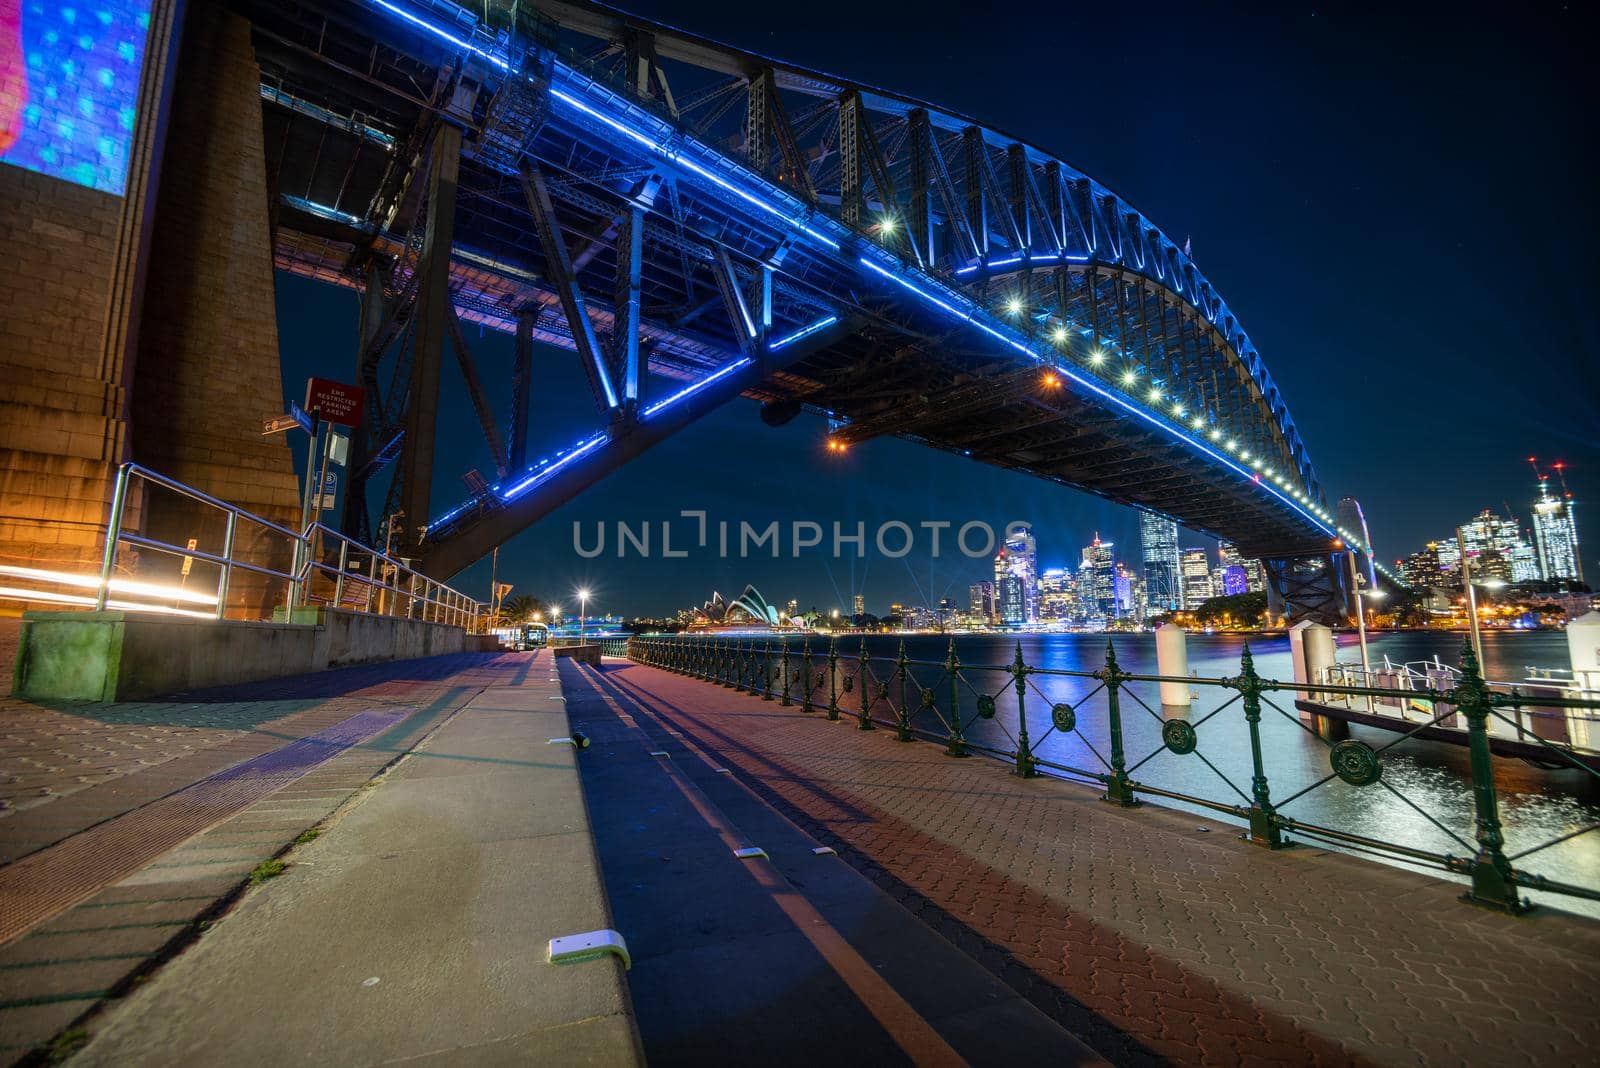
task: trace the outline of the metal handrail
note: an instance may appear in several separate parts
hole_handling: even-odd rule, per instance
[[[417,571],[401,561],[313,520],[301,533],[133,462],[126,462],[118,468],[103,550],[95,610],[106,610],[120,546],[124,543],[168,554],[204,561],[219,567],[214,613],[217,620],[225,617],[233,574],[237,569],[288,582],[287,611],[308,602],[306,593],[316,575],[333,575],[335,587],[334,605],[344,607],[344,587],[352,580],[366,584],[368,592],[362,611],[372,613],[372,590],[379,590],[379,612],[394,613],[435,622],[446,622],[476,631],[486,617],[487,605]],[[178,545],[124,529],[130,486],[135,478],[175,493],[223,513],[226,525],[221,553]],[[294,562],[290,572],[235,558],[235,541],[240,519],[282,536],[293,550]],[[331,539],[339,544],[337,567],[324,562],[319,551]],[[352,573],[348,564],[353,553],[368,558],[370,574]]]
[[[1024,663],[1020,642],[1012,664],[962,665],[952,639],[944,663],[908,658],[902,641],[898,657],[871,657],[863,640],[858,654],[842,650],[836,637],[819,653],[807,633],[797,649],[786,634],[759,641],[697,635],[635,636],[628,645],[629,658],[790,705],[800,703],[802,712],[825,711],[830,721],[850,716],[862,730],[890,727],[901,741],[941,741],[950,756],[991,755],[1012,763],[1018,776],[1035,777],[1043,769],[1103,787],[1103,800],[1126,807],[1139,804],[1139,795],[1175,800],[1245,821],[1250,842],[1272,849],[1287,845],[1289,832],[1469,877],[1469,900],[1510,913],[1526,910],[1518,890],[1525,888],[1600,901],[1600,886],[1574,885],[1514,865],[1530,855],[1600,827],[1600,821],[1508,854],[1498,814],[1498,782],[1489,741],[1491,718],[1520,726],[1512,717],[1534,704],[1600,714],[1600,700],[1535,697],[1518,691],[1490,692],[1469,649],[1465,651],[1457,685],[1408,691],[1447,709],[1437,717],[1408,725],[1405,734],[1375,749],[1356,738],[1333,743],[1277,705],[1272,694],[1303,692],[1394,698],[1393,688],[1268,680],[1256,675],[1248,645],[1242,654],[1240,675],[1216,679],[1138,674],[1122,671],[1108,642],[1105,667],[1092,671],[1032,667]],[[1475,829],[1463,837],[1417,806],[1386,779],[1383,786],[1466,850],[1460,856],[1284,815],[1280,809],[1337,780],[1357,790],[1378,784],[1384,752],[1457,712],[1465,717]],[[1259,726],[1264,710],[1286,717],[1327,746],[1330,772],[1286,797],[1273,799]],[[1236,784],[1198,751],[1197,730],[1234,706],[1243,711],[1253,772],[1247,785]],[[1224,801],[1151,784],[1132,777],[1151,758],[1164,753],[1194,753],[1234,791]],[[1193,721],[1147,704],[1129,684],[1148,681],[1212,687],[1235,695]],[[1072,767],[1037,755],[1033,741],[1075,733],[1101,763],[1099,768]],[[1160,723],[1160,745],[1130,765],[1124,752],[1123,710],[1137,716],[1147,713]],[[964,732],[980,719],[993,719],[1000,698],[1015,703],[1016,720],[993,745],[967,739]],[[1069,701],[1050,698],[1031,679],[1038,675],[1094,680],[1094,689]],[[1541,759],[1576,768],[1599,780],[1600,770],[1568,748],[1531,736]],[[1107,754],[1077,729],[1081,717],[1096,694],[1104,700]],[[997,689],[982,677],[986,673],[1005,677]],[[935,669],[917,676],[910,669],[919,663]]]

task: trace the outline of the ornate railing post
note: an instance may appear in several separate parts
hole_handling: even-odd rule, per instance
[[[790,677],[791,673],[791,662],[789,648],[787,642],[787,635],[782,635],[780,642],[781,706],[792,706]]]
[[[1504,839],[1498,812],[1498,802],[1488,732],[1488,719],[1491,712],[1490,696],[1475,655],[1469,643],[1464,650],[1462,658],[1462,677],[1455,694],[1455,702],[1467,720],[1470,768],[1475,810],[1475,836],[1479,849],[1467,868],[1472,887],[1462,896],[1464,901],[1517,915],[1532,906],[1518,897],[1514,870],[1503,852]]]
[[[724,688],[731,688],[733,676],[733,657],[730,645],[726,640],[718,638],[717,640],[720,681]]]
[[[1018,744],[1016,759],[1015,774],[1022,778],[1034,777],[1038,774],[1030,746],[1027,724],[1025,701],[1026,681],[1028,670],[1024,662],[1019,639],[1016,644],[1015,657],[1011,671],[1015,683],[1019,723]]]
[[[1247,642],[1243,648],[1241,663],[1240,691],[1250,738],[1253,772],[1252,779],[1252,803],[1249,811],[1251,843],[1277,850],[1291,844],[1283,841],[1275,812],[1270,799],[1267,780],[1264,769],[1259,727],[1261,716],[1260,694],[1263,688],[1253,665],[1253,657]]]
[[[950,686],[950,730],[946,752],[948,756],[961,758],[969,755],[962,731],[960,699],[960,662],[955,651],[955,644],[953,636],[949,641],[945,667],[949,678]]]
[[[763,641],[762,670],[762,700],[767,701],[773,700],[773,665],[770,639]]]
[[[858,719],[858,730],[876,729],[871,717],[872,697],[870,693],[869,666],[869,656],[865,635],[862,635],[857,671],[857,683],[861,691],[860,711]]]
[[[803,638],[801,657],[801,675],[802,699],[801,709],[803,713],[810,713],[814,711],[810,670],[812,656],[809,641],[810,636],[808,632]]]
[[[1112,642],[1108,639],[1106,653],[1106,667],[1099,674],[1106,686],[1107,696],[1108,727],[1110,736],[1111,771],[1106,783],[1106,792],[1102,800],[1124,807],[1134,807],[1141,803],[1135,794],[1126,772],[1119,690],[1125,678],[1117,663]]]
[[[742,642],[735,640],[734,644],[735,656],[735,671],[733,688],[738,692],[745,692],[745,671],[746,659]]]
[[[837,665],[838,661],[837,640],[836,636],[830,636],[830,646],[828,656],[828,661],[830,696],[827,713],[829,720],[836,721],[840,719],[840,709],[838,701],[838,680]]]
[[[903,637],[899,642],[896,666],[899,688],[899,705],[896,717],[897,731],[896,736],[898,741],[907,742],[914,740],[910,724],[910,710],[908,700],[908,660]]]

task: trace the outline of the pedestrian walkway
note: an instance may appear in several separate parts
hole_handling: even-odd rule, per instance
[[[491,682],[526,676],[527,657],[465,654],[347,669],[136,704],[44,706],[12,699],[0,700],[0,741],[6,808],[0,811],[0,1064],[8,1064],[63,1032],[107,997],[118,995],[227,906],[259,865],[279,854]]]
[[[829,1065],[1102,1064],[1085,1045],[865,878],[721,766],[717,758],[644,704],[623,695],[594,669],[564,660],[561,665],[573,726],[594,740],[579,761],[608,896],[634,956],[629,978],[646,1057],[654,1065]]]
[[[252,892],[195,945],[163,967],[143,988],[92,1023],[93,1038],[74,1062],[86,1065],[254,1064],[541,1063],[625,1065],[639,1061],[623,966],[614,955],[560,966],[547,961],[550,939],[614,927],[598,872],[573,747],[550,742],[570,735],[558,683],[544,652],[521,658],[533,668],[488,687],[340,813],[316,840],[294,850],[287,873]]]
[[[1021,780],[996,760],[948,758],[938,744],[897,742],[893,731],[861,732],[850,718],[839,721],[653,668],[609,661],[595,684],[638,724],[649,723],[702,761],[719,768],[840,857],[1049,1017],[1114,1063],[1586,1063],[1600,1044],[1600,1024],[1586,996],[1600,980],[1600,924],[1549,908],[1517,919],[1461,903],[1453,883],[1310,846],[1272,853],[1239,841],[1232,827],[1154,805],[1128,810],[1105,805],[1089,787],[1047,778]],[[640,811],[611,815],[614,824],[648,833],[669,817],[654,794],[631,794]],[[606,815],[596,825],[620,923],[638,915],[608,854]],[[646,1049],[652,1051],[653,1003],[642,994],[645,970],[637,964],[634,979]],[[769,955],[774,976],[791,974],[795,949],[782,945]],[[803,887],[805,856],[795,855],[783,872]],[[676,910],[694,902],[651,888]],[[695,1010],[687,994],[672,1006]],[[999,1043],[1004,1028],[986,1030]]]

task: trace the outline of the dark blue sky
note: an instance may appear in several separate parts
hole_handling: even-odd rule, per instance
[[[1600,571],[1594,502],[1600,501],[1600,316],[1593,297],[1595,100],[1600,98],[1580,14],[1558,4],[1397,16],[1341,7],[1198,12],[1192,5],[916,4],[808,0],[804,5],[633,2],[630,9],[731,43],[917,96],[981,119],[1065,158],[1127,197],[1178,241],[1192,237],[1195,258],[1241,317],[1283,390],[1330,499],[1352,492],[1363,501],[1380,556],[1398,558],[1487,506],[1510,505],[1524,521],[1533,491],[1526,455],[1569,462],[1590,572]],[[523,592],[564,599],[577,584],[593,586],[600,609],[660,613],[754,581],[770,598],[829,608],[863,591],[870,610],[964,594],[988,566],[955,554],[836,561],[811,552],[798,559],[583,560],[573,551],[572,524],[670,519],[682,508],[705,508],[714,520],[848,522],[1028,519],[1036,526],[1042,565],[1071,562],[1097,528],[1137,562],[1136,513],[1082,494],[895,441],[872,441],[839,460],[821,450],[822,427],[804,417],[778,431],[762,425],[753,405],[738,401],[604,481],[502,550],[500,572]],[[279,300],[285,380],[294,396],[311,370],[348,378],[355,332],[354,294],[280,275]],[[570,443],[593,428],[583,380],[569,353],[541,352],[534,456]],[[443,411],[435,501],[459,499],[461,472],[492,467],[464,400]],[[504,381],[510,339],[490,333],[474,346],[486,378]],[[469,589],[487,585],[486,567],[462,576]]]

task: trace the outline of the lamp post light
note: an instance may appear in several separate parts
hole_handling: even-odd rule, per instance
[[[590,590],[586,588],[578,589],[577,593],[580,603],[580,621],[579,644],[584,644],[586,613],[586,605]]]
[[[1461,528],[1457,529],[1457,541],[1463,585],[1466,591],[1469,613],[1470,632],[1473,649],[1478,662],[1480,673],[1485,671],[1484,659],[1475,587],[1480,585],[1487,589],[1502,589],[1506,584],[1503,580],[1497,579],[1477,580],[1473,577],[1474,559],[1467,554]]]

